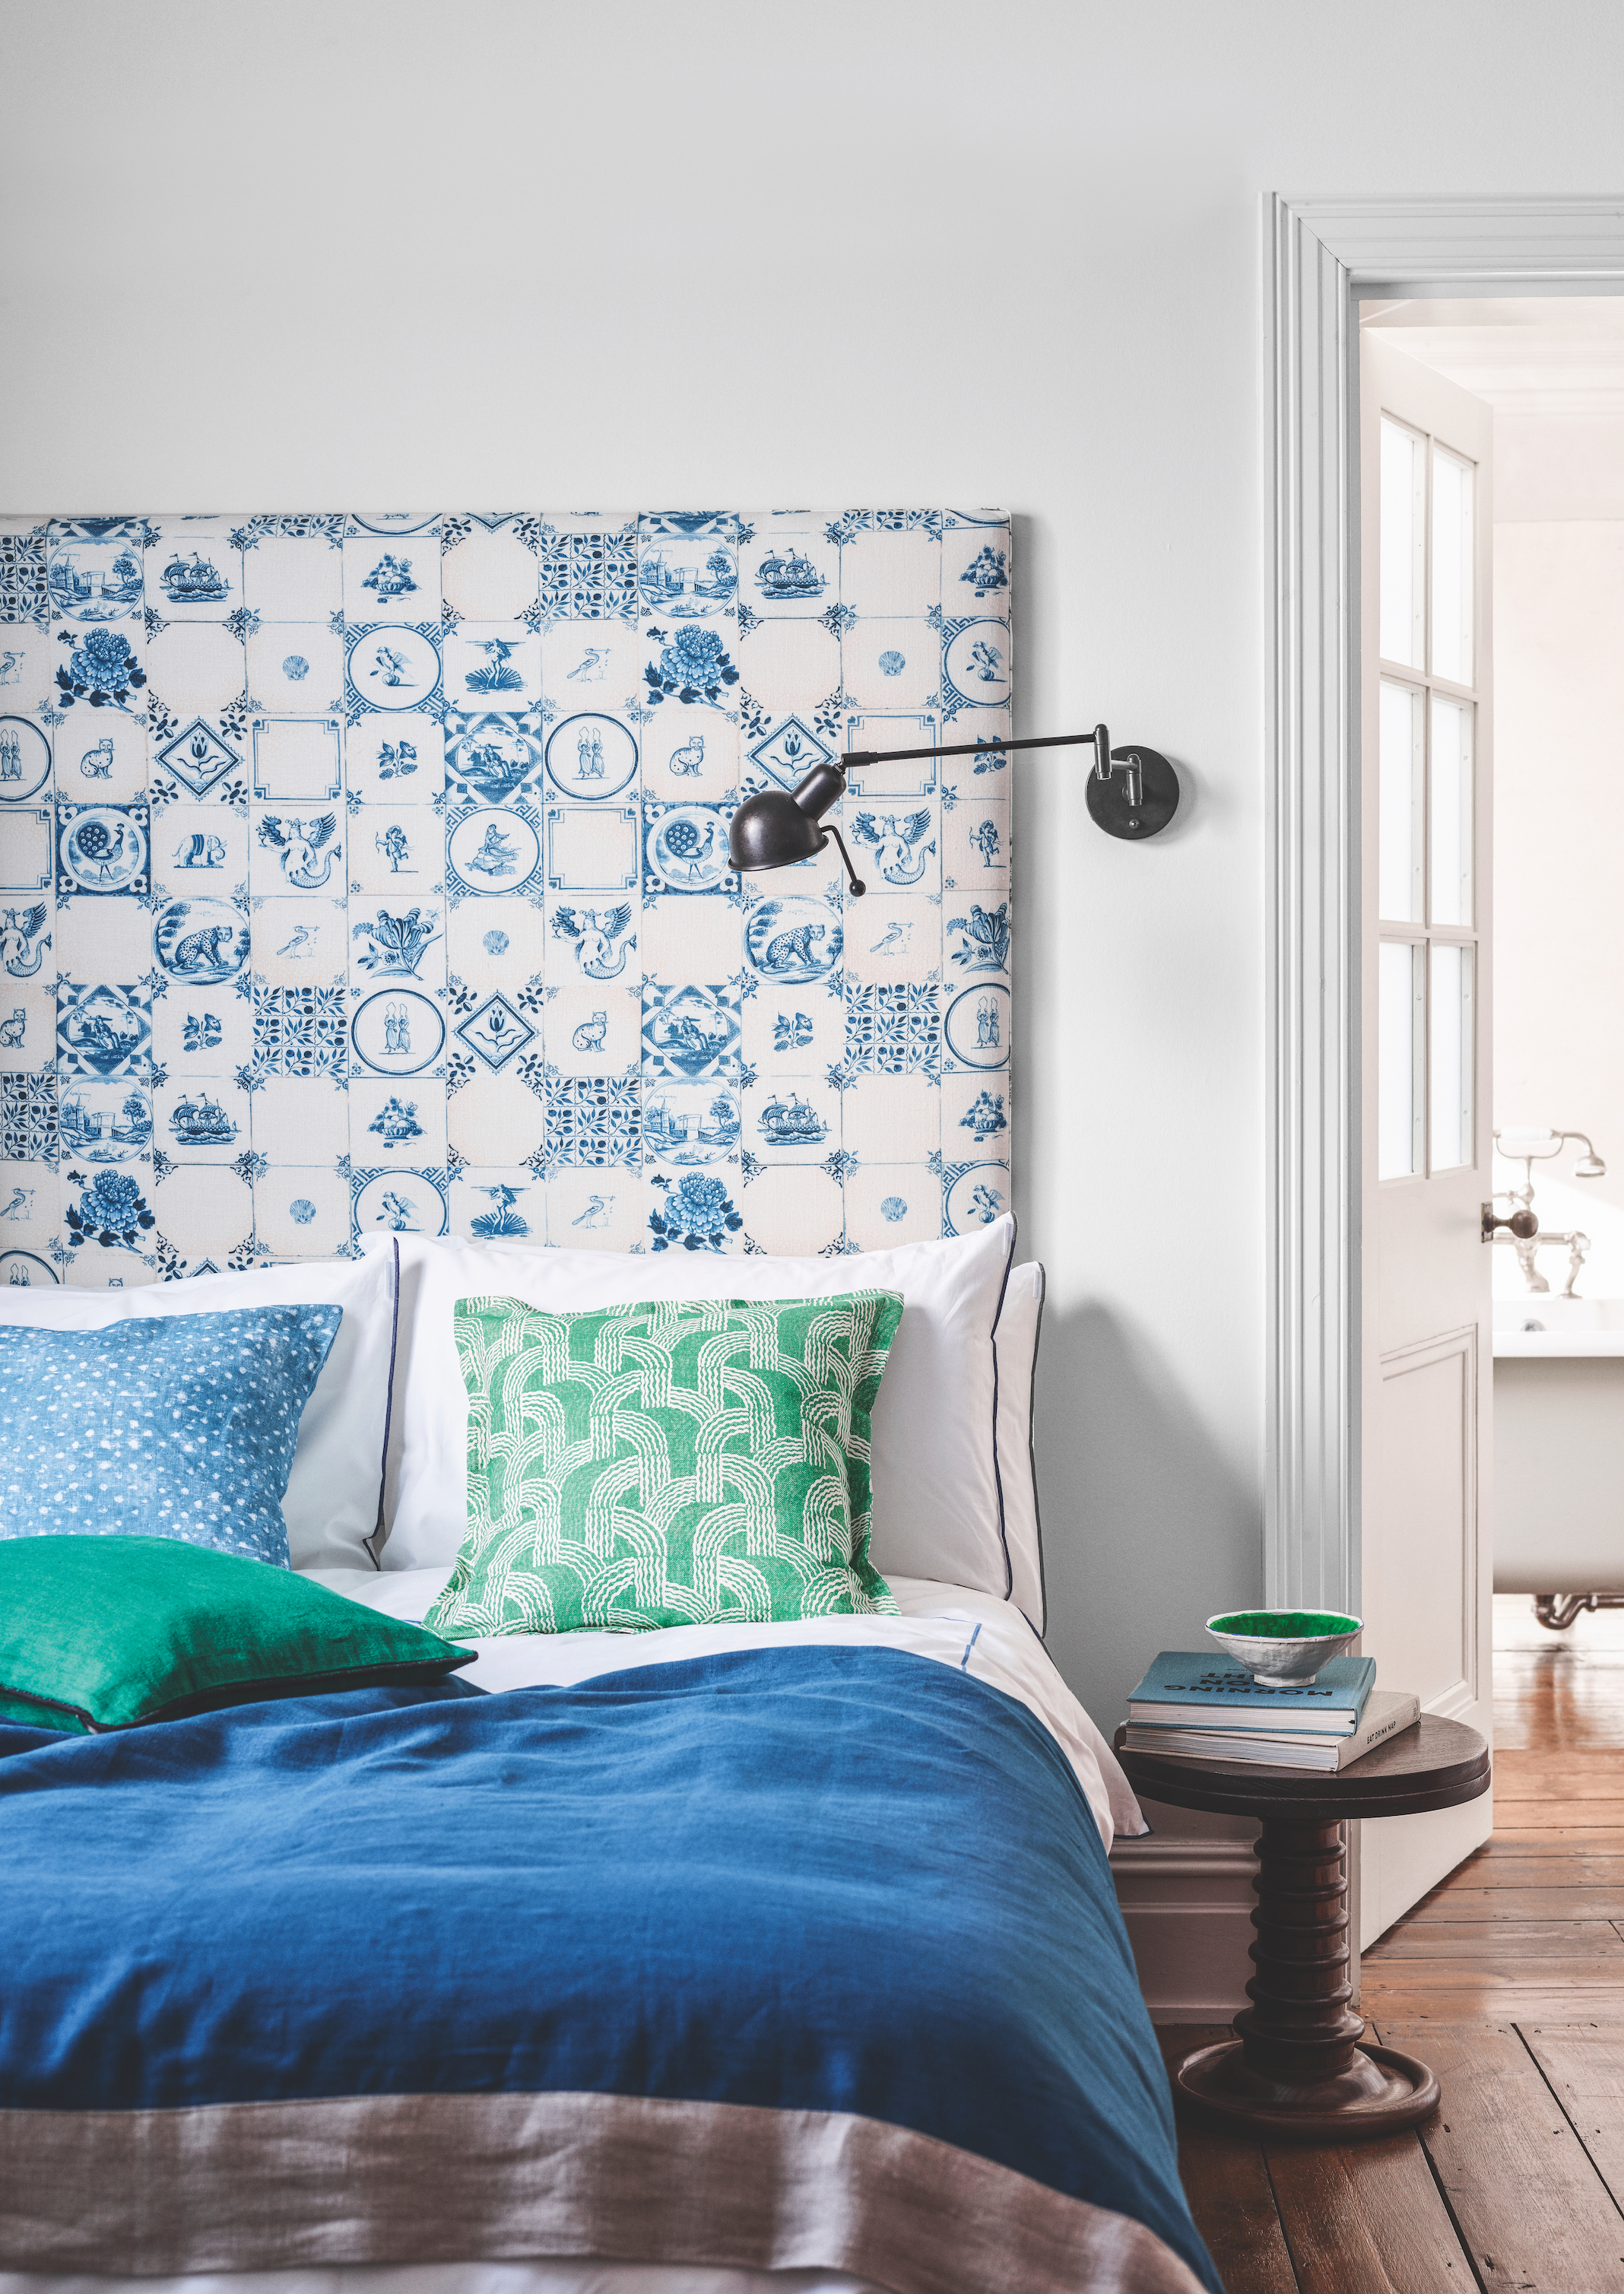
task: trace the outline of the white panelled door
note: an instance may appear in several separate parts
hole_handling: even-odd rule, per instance
[[[1492,1554],[1489,1501],[1490,1253],[1480,1232],[1490,1159],[1490,409],[1365,329],[1360,350],[1362,581],[1362,1386],[1360,1607],[1381,1686],[1416,1690],[1424,1708],[1490,1733]],[[1488,1796],[1456,1810],[1364,1826],[1360,1859],[1360,1945],[1370,1943],[1490,1833],[1493,1811]]]

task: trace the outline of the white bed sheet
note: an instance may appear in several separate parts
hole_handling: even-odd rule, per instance
[[[1020,1609],[982,1591],[925,1580],[889,1578],[900,1615],[841,1615],[779,1623],[722,1623],[637,1631],[514,1635],[461,1641],[481,1654],[459,1676],[489,1691],[572,1683],[636,1666],[680,1661],[721,1650],[808,1645],[881,1646],[903,1649],[971,1672],[1027,1706],[1060,1744],[1084,1793],[1108,1852],[1115,1836],[1137,1837],[1149,1830],[1130,1786],[1104,1737],[1063,1680]],[[303,1573],[335,1590],[392,1616],[420,1623],[451,1576],[448,1567],[392,1572],[317,1568]]]

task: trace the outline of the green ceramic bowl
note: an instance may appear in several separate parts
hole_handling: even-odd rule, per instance
[[[1313,1682],[1321,1668],[1349,1647],[1362,1630],[1362,1619],[1338,1613],[1291,1610],[1255,1610],[1217,1615],[1207,1620],[1206,1630],[1230,1657],[1251,1672],[1255,1681],[1271,1686],[1304,1686]]]

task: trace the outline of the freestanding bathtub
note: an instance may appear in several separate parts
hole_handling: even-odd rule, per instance
[[[1556,1628],[1570,1624],[1592,1594],[1615,1596],[1605,1606],[1624,1605],[1624,1300],[1529,1296],[1493,1301],[1495,1591],[1535,1595],[1541,1621]]]

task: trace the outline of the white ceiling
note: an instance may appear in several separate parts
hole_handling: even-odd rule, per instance
[[[1624,297],[1540,297],[1499,299],[1368,303],[1361,307],[1361,324],[1393,334],[1395,346],[1507,414],[1624,414]]]

